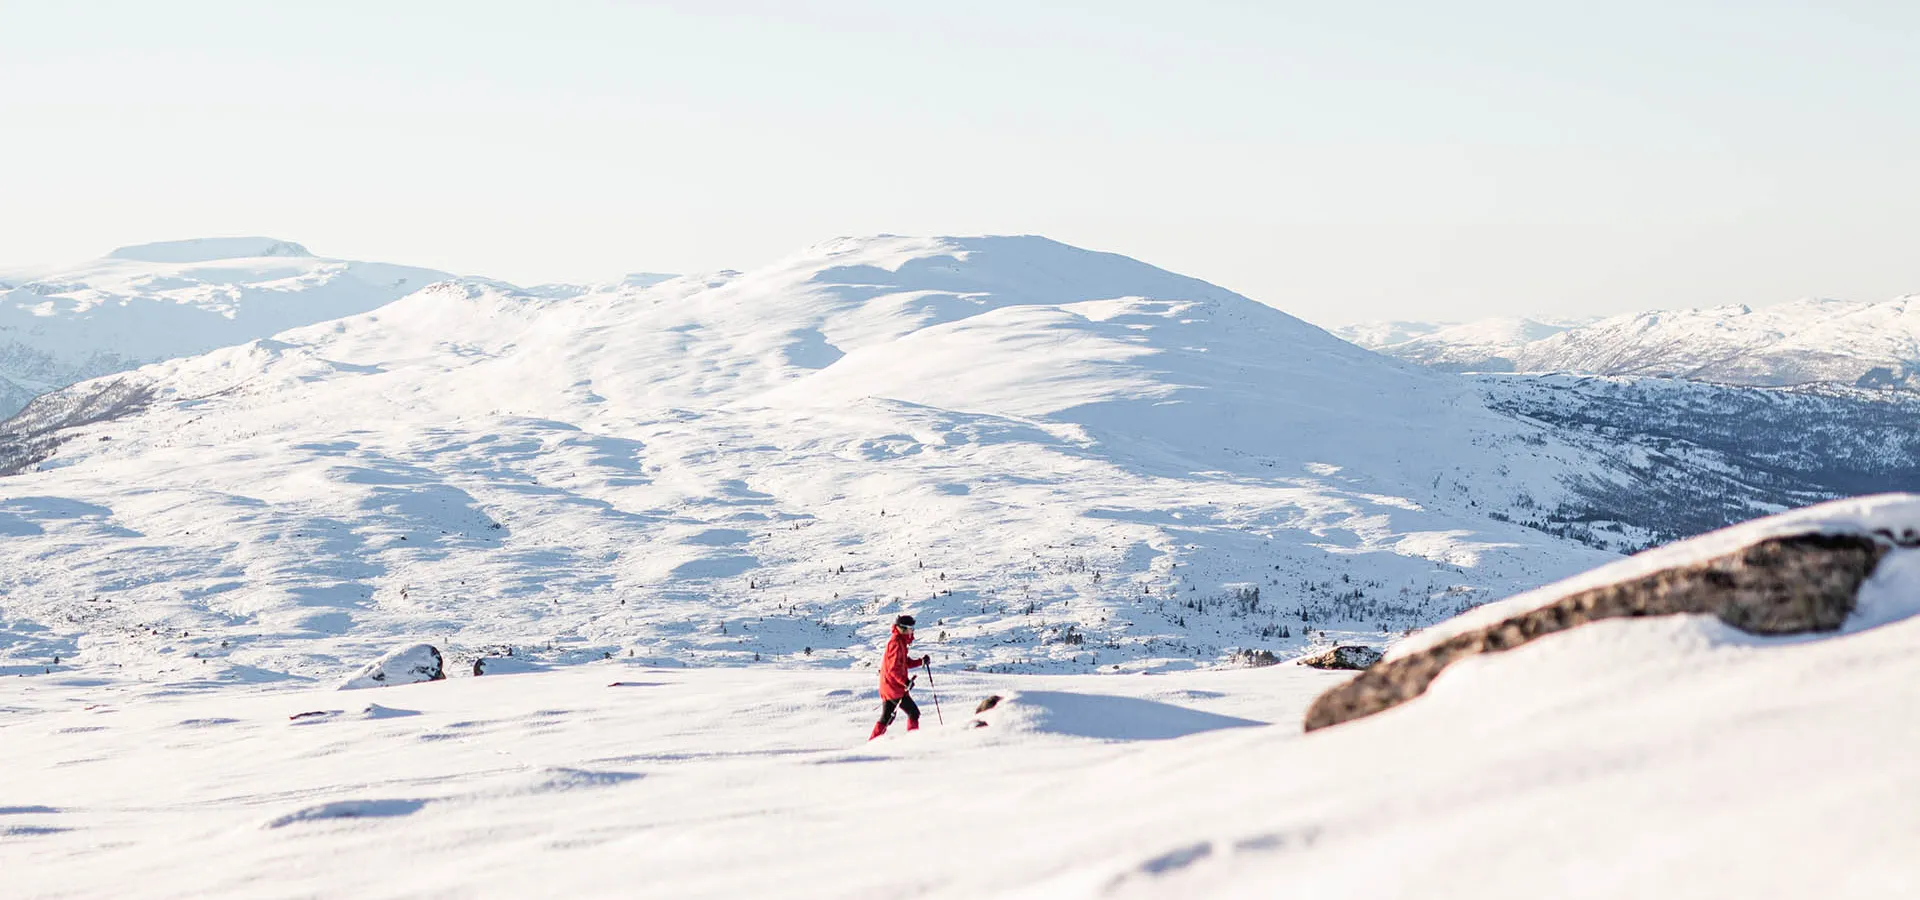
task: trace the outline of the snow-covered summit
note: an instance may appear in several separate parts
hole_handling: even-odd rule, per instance
[[[148,262],[179,263],[207,262],[220,260],[271,257],[309,257],[313,255],[302,244],[266,237],[209,237],[134,245],[119,248],[108,254],[106,258]]]

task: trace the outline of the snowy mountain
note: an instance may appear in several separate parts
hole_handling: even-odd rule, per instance
[[[1873,303],[1810,299],[1756,309],[1746,306],[1628,314],[1562,330],[1521,319],[1492,320],[1442,329],[1396,341],[1365,344],[1393,356],[1454,371],[1509,371],[1651,376],[1718,383],[1763,386],[1835,384],[1875,388],[1920,389],[1920,295]],[[1354,337],[1367,340],[1378,330],[1352,329]]]
[[[120,248],[104,258],[75,266],[0,269],[0,419],[10,416],[36,395],[82,380],[269,336],[285,329],[369,311],[449,276],[422,268],[317,258],[299,244],[270,238],[242,237],[176,241]]]
[[[1425,336],[1460,323],[1394,320],[1356,324],[1331,329],[1332,333],[1348,341],[1370,349],[1400,343]]]
[[[1156,670],[1300,649],[1333,633],[1383,638],[1666,538],[1854,491],[1783,451],[1765,459],[1684,431],[1623,431],[1609,422],[1604,394],[1568,387],[1583,403],[1486,385],[1388,360],[1232,292],[1129,259],[1033,238],[873,238],[833,240],[757,270],[534,292],[484,280],[443,281],[376,310],[78,385],[37,400],[1,431],[0,555],[7,655],[21,672],[62,664],[148,674],[190,671],[336,677],[403,641],[432,640],[461,664],[488,653],[567,663],[613,655],[674,664],[863,664],[887,617],[911,609],[952,660],[984,669],[1033,671]],[[1868,481],[1915,468],[1904,444]],[[1820,415],[1855,415],[1843,397]]]
[[[1424,329],[1398,328],[1386,330],[1364,326],[1351,326],[1338,332],[1349,340],[1371,349],[1381,350],[1401,359],[1450,371],[1511,371],[1501,367],[1501,362],[1514,354],[1516,349],[1572,328],[1572,324],[1550,324],[1519,317],[1500,317],[1465,323],[1451,324]]]
[[[142,671],[208,664],[333,678],[403,639],[431,638],[458,657],[515,649],[558,661],[613,655],[686,663],[861,663],[883,618],[912,608],[954,658],[977,666],[1076,671],[1214,662],[1236,649],[1300,647],[1308,629],[1406,627],[1609,558],[1605,552],[1485,515],[1488,510],[1569,506],[1571,474],[1605,470],[1599,455],[1550,438],[1548,427],[1490,409],[1469,383],[1384,359],[1223,289],[1127,259],[1032,238],[881,238],[831,241],[764,268],[543,298],[491,282],[443,282],[377,310],[78,386],[34,403],[0,435],[0,454],[24,472],[0,483],[0,585],[18,666],[58,657]]]

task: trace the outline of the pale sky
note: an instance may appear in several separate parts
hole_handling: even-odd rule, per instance
[[[1920,4],[1909,2],[1157,2],[392,2],[0,2],[0,266],[86,259],[119,245],[194,236],[262,234],[301,242],[323,255],[410,263],[528,283],[752,267],[838,234],[1033,233],[1126,255],[1226,286],[1323,325],[1384,318],[1464,319],[1496,314],[1573,315],[1822,296],[1874,300],[1920,291]]]

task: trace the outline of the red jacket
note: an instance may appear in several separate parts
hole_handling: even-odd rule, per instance
[[[907,693],[908,678],[906,670],[921,666],[921,659],[908,657],[908,647],[913,639],[911,635],[894,628],[883,658],[880,671],[880,693],[883,700],[897,700]]]

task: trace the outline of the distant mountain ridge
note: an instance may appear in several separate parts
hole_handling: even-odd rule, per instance
[[[121,247],[108,254],[107,259],[168,263],[193,263],[223,260],[275,257],[312,257],[312,253],[301,244],[267,237],[211,237],[159,242]]]
[[[33,396],[82,380],[268,336],[287,329],[368,311],[451,275],[426,268],[316,257],[299,243],[266,237],[229,237],[160,242],[119,248],[99,260],[68,266],[37,266],[0,270],[0,420],[16,412]]]
[[[1500,319],[1417,331],[1399,322],[1395,330],[1356,325],[1341,331],[1350,339],[1388,355],[1451,371],[1560,373],[1671,378],[1732,385],[1769,386],[1832,384],[1873,388],[1920,389],[1920,294],[1876,302],[1806,299],[1757,309],[1746,305],[1626,314],[1572,327],[1553,326],[1522,319]],[[1410,334],[1397,342],[1382,339]]]

